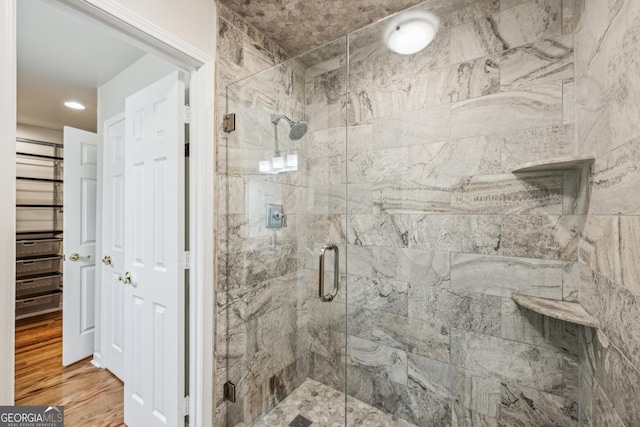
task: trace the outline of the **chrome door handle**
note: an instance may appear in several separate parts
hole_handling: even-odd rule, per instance
[[[112,264],[112,260],[110,256],[106,255],[102,260],[102,262],[106,265],[110,265]]]
[[[320,251],[319,262],[319,297],[322,302],[331,302],[338,294],[339,272],[339,253],[338,246],[331,242],[329,242],[322,246]],[[329,293],[325,293],[324,286],[324,259],[327,250],[334,250],[334,279],[333,290]]]
[[[73,261],[77,261],[81,259],[85,260],[89,260],[91,257],[90,255],[82,256],[77,253],[72,253],[69,257],[70,260]]]
[[[118,279],[120,281],[124,284],[130,284],[131,282],[131,277],[132,279],[130,272],[126,272],[123,276],[119,276]]]

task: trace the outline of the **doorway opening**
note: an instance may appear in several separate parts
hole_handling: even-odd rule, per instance
[[[203,306],[213,306],[212,292],[206,291],[203,285],[205,279],[211,278],[213,269],[198,261],[204,258],[212,259],[212,248],[207,248],[203,242],[214,240],[206,236],[212,233],[212,227],[204,225],[204,218],[212,218],[212,215],[202,215],[212,208],[212,202],[203,189],[205,182],[213,182],[205,180],[202,176],[214,176],[210,172],[203,173],[205,160],[213,160],[212,146],[203,149],[203,142],[207,141],[211,146],[213,129],[207,131],[204,126],[199,125],[199,121],[209,121],[214,112],[206,110],[213,106],[213,93],[206,95],[199,95],[193,101],[196,112],[192,134],[191,148],[192,158],[197,160],[189,169],[190,181],[196,184],[188,190],[191,194],[188,200],[193,209],[189,209],[189,227],[179,227],[187,230],[192,243],[191,268],[183,274],[192,279],[193,290],[189,295],[190,304],[189,323],[195,327],[188,330],[188,335],[193,338],[189,344],[198,351],[190,351],[189,378],[199,378],[189,384],[190,403],[188,410],[191,420],[203,425],[210,424],[210,412],[206,408],[210,393],[202,390],[211,390],[212,377],[207,359],[212,354],[211,343],[212,320],[203,315]],[[212,59],[194,50],[177,48],[174,46],[187,46],[169,36],[170,43],[166,43],[167,35],[162,33],[163,44],[152,34],[157,33],[156,28],[150,28],[141,23],[129,24],[127,19],[118,18],[118,13],[110,13],[109,7],[101,9],[71,1],[61,0],[55,3],[79,9],[90,19],[105,23],[117,21],[121,32],[129,35],[139,44],[145,45],[155,52],[163,52],[176,64],[192,72],[191,81],[202,87],[213,86]],[[7,64],[11,65],[12,61],[7,59]],[[17,2],[11,2],[15,8]]]

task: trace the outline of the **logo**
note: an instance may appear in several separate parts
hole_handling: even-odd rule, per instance
[[[0,427],[64,427],[64,406],[0,406]]]

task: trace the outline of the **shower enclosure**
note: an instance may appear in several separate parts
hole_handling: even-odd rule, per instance
[[[569,8],[563,0],[505,2],[474,0],[438,0],[416,6],[437,16],[440,25],[435,38],[424,50],[409,56],[391,52],[382,40],[390,21],[384,20],[227,87],[226,114],[235,114],[235,130],[220,137],[218,179],[219,190],[216,367],[218,406],[224,405],[228,425],[264,426],[313,425],[428,426],[469,425],[579,425],[579,363],[578,326],[519,308],[511,298],[512,292],[561,300],[575,300],[578,286],[577,243],[583,181],[578,171],[550,170],[515,175],[510,172],[519,164],[575,153],[573,103],[573,33]]]

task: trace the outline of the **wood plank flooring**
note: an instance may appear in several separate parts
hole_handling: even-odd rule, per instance
[[[20,406],[39,405],[64,405],[65,427],[107,427],[124,426],[123,403],[123,383],[108,371],[94,367],[90,362],[91,357],[66,367],[62,367],[62,316],[60,312],[39,317],[37,320],[27,319],[16,322],[15,383],[15,404]]]

